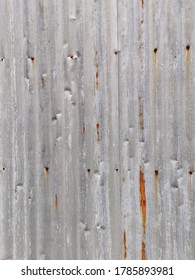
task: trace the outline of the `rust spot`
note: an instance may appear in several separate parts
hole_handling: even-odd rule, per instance
[[[98,63],[96,63],[96,90],[98,90],[99,84],[98,79],[99,75],[98,70]]]
[[[190,49],[190,45],[187,45],[186,47],[186,51],[189,51]]]
[[[89,169],[87,169],[87,171],[89,174],[91,170]]]
[[[115,171],[118,172],[118,168],[116,168]]]
[[[100,128],[98,121],[96,124],[97,138],[97,140],[100,141],[100,135],[99,126]]]
[[[82,130],[83,134],[87,133],[86,132],[86,127],[84,125]]]
[[[145,23],[144,22],[143,18],[141,21],[141,24]]]
[[[6,169],[5,167],[2,168],[4,172]]]
[[[55,197],[55,204],[56,210],[58,208],[59,202],[58,198],[58,194],[56,192]]]
[[[189,171],[189,175],[192,175],[193,173],[193,171]]]
[[[70,56],[69,54],[67,58],[74,59],[74,55],[72,54],[70,54]]]
[[[128,258],[127,257],[127,251],[126,238],[126,233],[125,230],[123,236],[124,250],[124,259]]]
[[[155,176],[158,177],[158,170],[155,170]]]
[[[46,166],[45,168],[46,176],[47,178],[49,174],[49,167]]]
[[[34,63],[35,58],[33,57],[29,58],[31,59],[32,63]]]
[[[139,126],[142,131],[144,128],[143,123],[143,119],[142,106],[141,97],[139,97]]]
[[[144,9],[144,0],[141,0],[142,10]]]
[[[142,247],[141,254],[141,258],[142,260],[146,260],[145,247],[145,243],[146,242],[142,241]]]
[[[143,231],[144,235],[146,231],[146,199],[145,188],[145,184],[144,175],[141,169],[141,166],[140,169],[140,203],[142,214],[142,221]]]
[[[43,77],[41,78],[42,88],[44,88],[45,84],[44,78]]]
[[[154,53],[157,53],[157,50],[159,49],[155,48],[154,49]]]

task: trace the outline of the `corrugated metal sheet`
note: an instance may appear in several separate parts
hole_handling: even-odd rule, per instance
[[[0,0],[0,259],[195,259],[195,160],[195,47],[195,1],[191,0],[40,0]]]

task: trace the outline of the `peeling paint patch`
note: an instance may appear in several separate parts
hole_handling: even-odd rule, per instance
[[[126,238],[126,233],[125,230],[123,236],[124,250],[124,259],[128,258],[127,257],[127,251]]]
[[[140,203],[142,214],[142,221],[143,231],[144,235],[146,231],[146,201],[145,186],[144,175],[141,169],[141,166],[140,168]]]

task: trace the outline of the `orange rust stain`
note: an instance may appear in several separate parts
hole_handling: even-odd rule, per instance
[[[55,197],[55,204],[56,210],[58,208],[59,202],[58,198],[58,194],[56,192]]]
[[[127,257],[127,252],[126,239],[126,233],[125,230],[123,235],[124,249],[124,259],[128,258]]]
[[[145,243],[146,242],[142,241],[142,247],[141,254],[141,258],[142,260],[146,260],[145,247]]]
[[[98,79],[99,75],[98,70],[98,63],[96,63],[96,90],[98,90],[99,84]]]
[[[83,134],[87,133],[86,132],[86,127],[84,125],[82,130]]]
[[[100,135],[99,126],[100,128],[98,121],[96,124],[97,138],[97,140],[100,141]]]
[[[144,235],[146,231],[146,199],[145,188],[145,184],[144,175],[140,167],[140,203],[142,214],[142,221],[143,231]]]
[[[142,10],[144,9],[144,0],[141,0]]]
[[[144,129],[143,122],[143,116],[141,102],[141,97],[139,97],[139,125],[140,129],[144,130],[142,129]]]

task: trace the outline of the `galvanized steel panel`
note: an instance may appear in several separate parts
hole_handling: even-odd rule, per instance
[[[195,1],[191,0],[38,0],[0,0],[0,259],[195,259],[195,253],[195,148],[195,76],[195,46]]]

